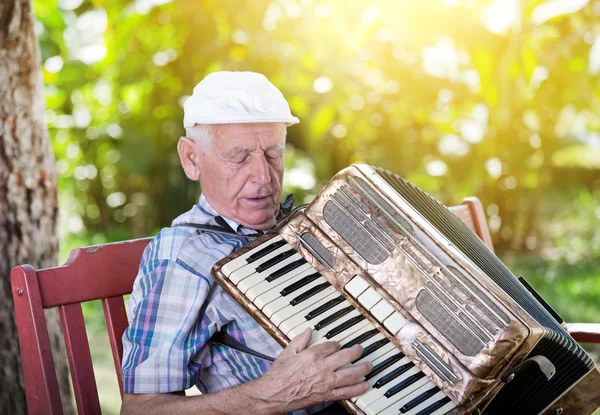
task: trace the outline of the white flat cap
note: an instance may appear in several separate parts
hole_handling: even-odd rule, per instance
[[[235,72],[223,71],[209,74],[194,87],[193,94],[184,103],[184,128],[190,128],[197,124],[255,123],[264,122],[282,122],[291,125],[299,123],[299,119],[292,115],[288,104],[280,91],[262,74],[251,72]]]

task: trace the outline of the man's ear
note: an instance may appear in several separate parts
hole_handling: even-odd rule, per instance
[[[187,177],[193,181],[198,181],[200,177],[200,151],[198,145],[194,140],[187,137],[180,137],[177,148],[181,164]]]

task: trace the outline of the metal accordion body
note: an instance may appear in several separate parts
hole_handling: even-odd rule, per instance
[[[520,414],[591,414],[600,404],[600,373],[592,360],[561,326],[548,307],[530,292],[462,221],[436,200],[398,176],[381,169],[365,165],[353,165],[337,174],[305,210],[294,215],[282,225],[217,263],[213,269],[214,278],[283,346],[306,327],[314,328],[312,344],[337,339],[343,348],[360,342],[365,350],[361,361],[371,360],[377,373],[367,377],[373,387],[366,395],[342,402],[352,412],[358,414]]]

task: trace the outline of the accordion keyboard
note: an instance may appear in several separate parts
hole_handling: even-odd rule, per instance
[[[292,247],[280,237],[276,236],[222,266],[222,273],[290,339],[301,333],[309,326],[312,330],[311,346],[327,341],[338,341],[343,349],[361,343],[364,353],[354,364],[370,361],[373,365],[372,371],[366,378],[372,388],[366,393],[351,400],[366,414],[443,415],[455,408],[455,404],[370,322],[363,313],[369,313],[394,335],[401,329],[405,319],[360,277],[356,277],[343,287],[347,294],[355,298],[364,309],[359,311]]]

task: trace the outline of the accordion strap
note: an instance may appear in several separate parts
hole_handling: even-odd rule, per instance
[[[251,355],[260,359],[266,360],[273,363],[275,359],[271,357],[258,352],[248,347],[240,342],[223,330],[222,330],[212,335],[210,342],[223,345],[240,352]]]
[[[235,236],[240,237],[251,239],[255,239],[263,234],[261,233],[254,235],[241,235],[237,233],[227,225],[227,227],[220,225],[201,224],[193,223],[179,223],[181,224],[172,225],[172,227],[191,227],[199,229],[204,231]]]

